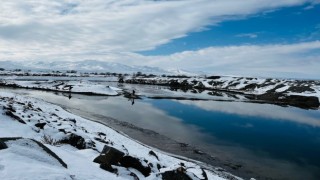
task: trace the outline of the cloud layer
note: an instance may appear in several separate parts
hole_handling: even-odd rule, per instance
[[[50,0],[11,0],[0,3],[0,60],[71,60],[98,59],[108,61],[120,61],[128,59],[125,63],[133,64],[142,63],[164,66],[164,62],[157,62],[149,57],[144,57],[133,52],[153,49],[174,39],[185,36],[189,33],[203,30],[209,25],[214,25],[226,20],[241,18],[261,12],[278,8],[318,2],[310,0],[279,0],[275,1],[253,0],[240,1],[236,0],[174,0],[170,1],[134,0]],[[236,61],[234,57],[248,58],[242,54],[235,51],[244,49],[253,51],[260,50],[265,47],[247,46],[241,47],[208,48],[195,52],[185,52],[172,55],[168,57],[156,57],[160,59],[171,59],[177,68],[186,64],[195,64],[195,68],[201,69],[200,65],[205,66],[208,62],[210,67],[219,64],[230,64]],[[222,56],[218,51],[233,53]],[[185,61],[181,58],[187,55],[191,55]],[[250,58],[259,55],[255,52]],[[223,61],[214,59],[222,57]],[[202,60],[205,55],[207,60]],[[192,63],[191,57],[195,58]],[[276,61],[274,58],[269,60]],[[310,42],[315,44],[319,42]]]

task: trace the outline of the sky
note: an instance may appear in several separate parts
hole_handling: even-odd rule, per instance
[[[234,0],[3,0],[0,4],[0,61],[56,61],[66,61],[97,60],[109,62],[116,62],[128,65],[141,65],[159,67],[165,69],[177,69],[210,74],[276,77],[308,78],[319,79],[320,75],[320,0],[248,0],[244,1]]]

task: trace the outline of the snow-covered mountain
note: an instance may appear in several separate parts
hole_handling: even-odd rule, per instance
[[[3,61],[0,62],[0,68],[11,69],[37,70],[72,70],[93,72],[113,72],[130,73],[134,72],[151,73],[158,74],[167,73],[171,73],[163,69],[157,67],[143,66],[131,66],[113,62],[108,62],[93,60],[84,60],[82,61],[45,61],[33,61],[25,62]]]

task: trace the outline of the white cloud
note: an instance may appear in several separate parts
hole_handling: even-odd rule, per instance
[[[208,68],[214,68],[221,65],[230,63],[241,57],[245,58],[254,56],[234,52],[242,48],[253,50],[260,47],[232,47],[210,48],[194,52],[183,52],[167,57],[158,57],[164,59],[163,63],[152,60],[148,58],[132,52],[152,49],[173,39],[185,36],[190,32],[201,31],[209,25],[214,25],[225,20],[248,16],[257,13],[279,8],[298,5],[309,2],[317,2],[310,0],[279,0],[275,1],[255,0],[240,1],[236,0],[196,0],[162,1],[140,0],[35,0],[5,0],[0,3],[0,60],[72,60],[95,59],[124,62],[128,64],[139,64],[144,63],[158,65],[164,67],[167,58],[172,59],[174,66],[189,64],[196,68],[200,68],[204,63],[208,63]],[[222,55],[215,50],[236,54]],[[212,60],[222,56],[224,60]],[[191,60],[190,57],[200,58]]]
[[[169,63],[171,67],[194,70],[200,71],[200,70],[213,73],[220,74],[248,75],[251,76],[267,76],[307,78],[318,78],[320,74],[319,70],[320,66],[320,41],[315,41],[311,42],[307,42],[294,44],[254,45],[231,46],[219,47],[211,47],[195,51],[186,51],[181,53],[177,53],[169,56],[163,56],[149,57],[150,65],[166,67]]]
[[[235,36],[238,37],[242,37],[253,38],[251,39],[256,38],[259,36],[257,34],[253,33],[246,33],[242,34],[239,34]]]

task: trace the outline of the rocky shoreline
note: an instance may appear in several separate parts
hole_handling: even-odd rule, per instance
[[[106,174],[100,177],[102,178],[110,176],[114,179],[169,179],[166,177],[175,177],[185,179],[241,179],[215,168],[208,169],[194,162],[184,160],[172,157],[138,143],[99,123],[93,122],[74,115],[63,110],[61,107],[38,100],[21,96],[16,94],[6,93],[1,93],[0,100],[0,105],[2,108],[1,120],[5,127],[1,129],[0,135],[2,138],[0,143],[1,147],[0,153],[3,161],[5,159],[3,166],[8,172],[15,160],[5,157],[17,157],[30,158],[34,161],[41,159],[46,162],[46,166],[53,171],[57,171],[57,166],[62,175],[58,178],[65,177],[65,179],[84,178],[79,175],[79,165],[68,158],[73,153],[83,152],[84,153],[90,152],[90,159],[86,158],[86,163],[96,171],[103,174],[103,170]],[[27,176],[41,177],[51,173],[50,172],[42,173],[38,171],[34,174],[29,174],[23,170],[22,166],[19,174],[23,173]],[[13,174],[2,174],[0,168],[0,177],[8,178],[17,177]],[[22,151],[29,152],[25,155],[20,155]],[[94,168],[100,166],[101,171]],[[36,156],[38,157],[35,159],[31,157]],[[77,168],[77,171],[70,171]],[[90,175],[90,171],[86,172]]]
[[[163,86],[167,86],[174,90],[190,91],[195,93],[204,91],[208,91],[207,95],[219,96],[219,91],[236,95],[238,94],[243,96],[249,100],[258,101],[262,103],[269,103],[284,106],[293,106],[306,109],[318,109],[320,105],[319,101],[320,91],[320,81],[289,80],[269,79],[248,78],[240,77],[242,78],[234,77],[212,76],[205,78],[195,78],[187,77],[173,78],[161,77],[153,78],[138,77],[125,79],[120,83],[152,85]]]

